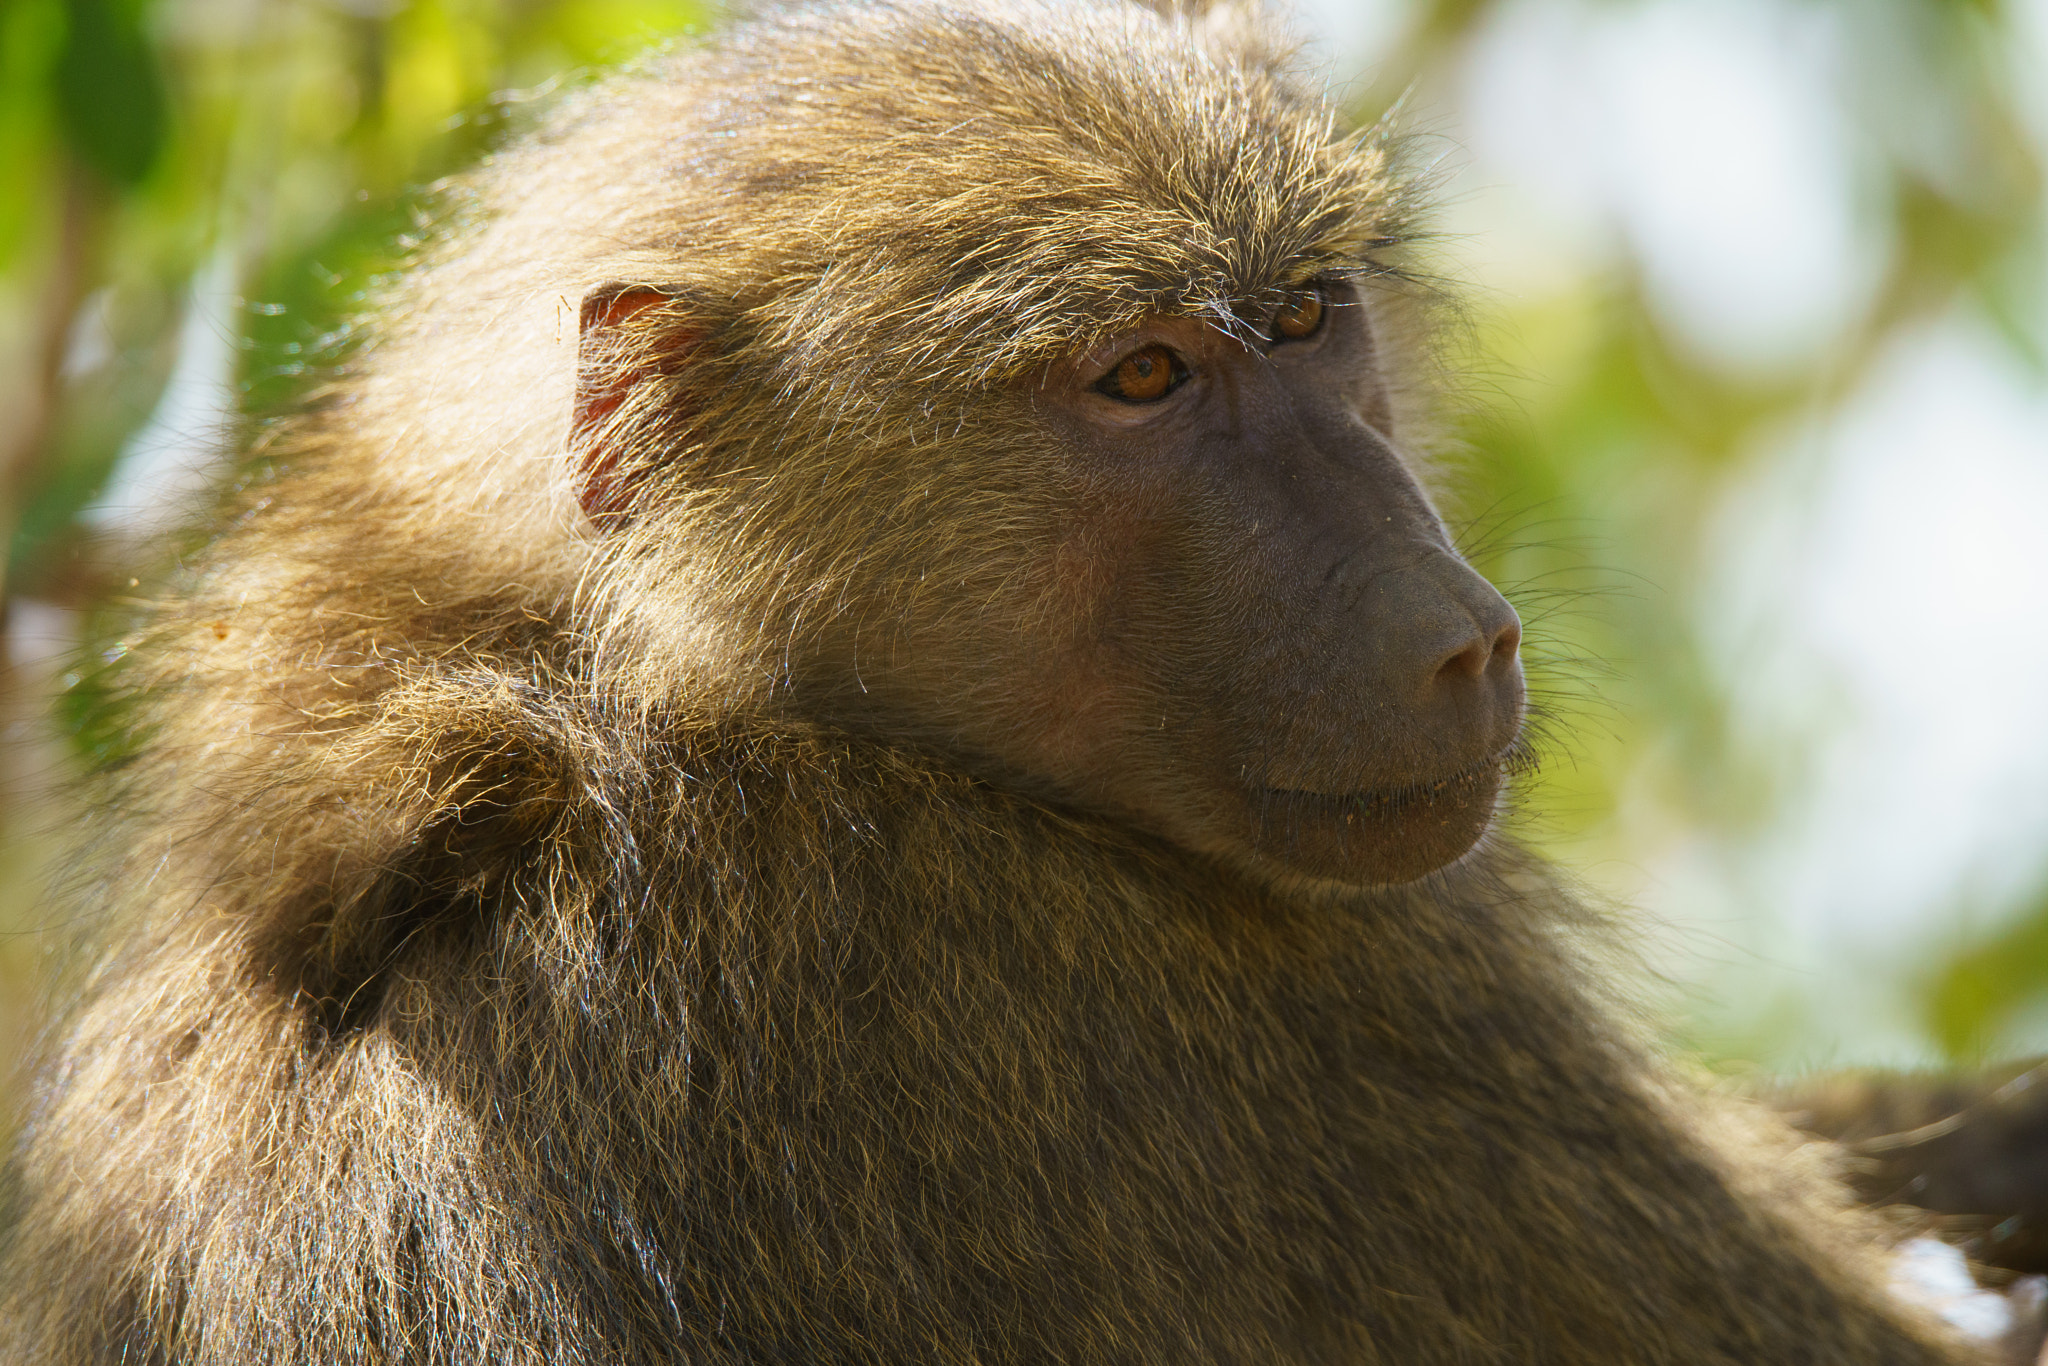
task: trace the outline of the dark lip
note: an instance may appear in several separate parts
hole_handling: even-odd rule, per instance
[[[1502,750],[1449,775],[1398,786],[1366,789],[1350,793],[1332,793],[1301,789],[1258,787],[1252,791],[1267,802],[1297,811],[1320,809],[1335,814],[1358,814],[1374,816],[1396,816],[1409,809],[1433,807],[1447,797],[1467,792],[1482,783],[1495,784],[1503,777],[1528,766],[1526,753],[1519,739]]]

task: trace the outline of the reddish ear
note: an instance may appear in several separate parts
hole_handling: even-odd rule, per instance
[[[578,372],[569,447],[576,462],[575,479],[579,502],[592,521],[602,529],[618,524],[628,516],[633,491],[642,471],[620,465],[620,450],[606,442],[606,422],[635,386],[654,372],[656,366],[620,367],[615,356],[623,341],[620,331],[634,316],[670,301],[671,296],[646,287],[626,285],[597,288],[583,299],[580,310]]]

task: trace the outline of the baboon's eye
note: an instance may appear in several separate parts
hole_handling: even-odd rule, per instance
[[[1278,342],[1300,340],[1314,335],[1322,326],[1325,310],[1324,301],[1320,290],[1309,289],[1292,296],[1282,305],[1275,318],[1273,341]]]
[[[1096,387],[1100,393],[1127,403],[1148,403],[1162,398],[1187,378],[1187,370],[1173,351],[1162,345],[1152,345],[1139,350],[1124,358]]]

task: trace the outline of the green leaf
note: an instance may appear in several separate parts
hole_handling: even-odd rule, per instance
[[[76,154],[119,186],[138,184],[155,164],[167,135],[167,106],[162,79],[135,8],[110,0],[70,0],[66,6],[68,29],[53,72],[59,122]]]

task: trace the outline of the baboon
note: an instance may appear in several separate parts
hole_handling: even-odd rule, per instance
[[[1542,864],[1492,827],[1524,718],[1515,614],[1456,554],[1421,485],[1429,292],[1411,276],[1416,196],[1388,139],[1347,131],[1245,17],[1082,1],[952,10],[884,1],[764,14],[579,94],[455,191],[422,261],[374,312],[340,380],[265,436],[221,525],[104,680],[129,737],[97,791],[95,846],[74,902],[107,924],[53,1045],[15,1161],[0,1345],[25,1363],[1937,1363],[1964,1352],[1886,1299],[1865,1233],[1765,1130],[1744,1141],[1642,1051],[1587,964],[1593,926]]]

